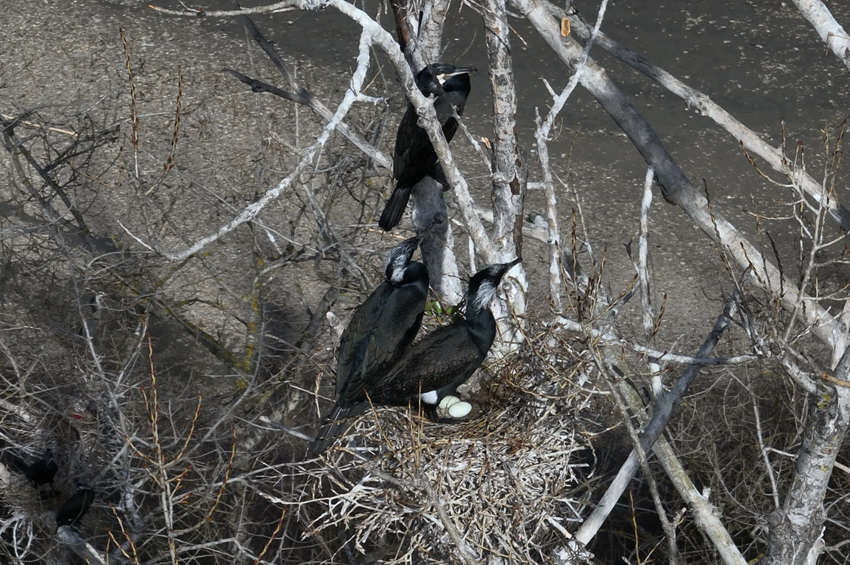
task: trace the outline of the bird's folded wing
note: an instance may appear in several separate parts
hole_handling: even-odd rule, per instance
[[[414,397],[421,393],[439,389],[449,384],[477,367],[484,357],[473,342],[465,326],[451,325],[436,330],[414,345],[405,353],[393,367],[387,376],[369,392],[376,402],[396,402]]]
[[[351,375],[352,368],[361,365],[358,357],[362,357],[365,353],[379,318],[380,313],[393,289],[391,285],[385,281],[355,311],[349,323],[343,332],[339,342],[336,382],[336,393],[338,397]]]

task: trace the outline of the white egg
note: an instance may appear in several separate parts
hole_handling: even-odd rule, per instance
[[[459,401],[454,403],[448,407],[448,412],[451,417],[457,419],[463,418],[467,416],[472,410],[472,405],[467,402]]]
[[[439,405],[439,409],[444,410],[448,410],[448,408],[454,404],[455,404],[461,401],[457,396],[448,395],[441,400]]]

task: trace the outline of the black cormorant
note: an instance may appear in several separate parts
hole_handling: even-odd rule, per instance
[[[424,265],[411,259],[425,232],[417,236],[406,240],[391,250],[386,269],[386,279],[358,308],[341,336],[338,355],[336,386],[337,402],[310,448],[310,455],[317,455],[325,451],[341,433],[345,425],[344,419],[361,412],[369,405],[365,391],[376,384],[414,339],[420,327],[425,307],[429,284],[428,272]]]
[[[57,528],[64,526],[76,526],[88,511],[94,501],[95,495],[94,491],[81,480],[77,479],[75,485],[78,491],[65,501],[59,510],[56,518]]]
[[[29,465],[17,459],[14,462],[14,466],[20,470],[33,485],[36,488],[48,483],[52,484],[58,471],[58,465],[55,460],[52,449],[49,448],[45,450],[41,459]]]
[[[409,348],[381,381],[368,389],[371,401],[375,404],[403,405],[421,399],[429,415],[436,420],[437,408],[443,399],[455,392],[483,362],[494,340],[496,332],[495,319],[488,306],[504,274],[522,259],[517,259],[509,263],[492,265],[476,273],[470,281],[467,293],[465,318],[439,328]],[[460,411],[461,416],[469,413],[467,409]]]
[[[379,226],[387,232],[397,225],[403,215],[413,187],[426,176],[430,175],[439,161],[426,131],[418,125],[419,117],[414,106],[409,101],[407,109],[400,123],[395,144],[393,176],[398,182],[379,220]],[[415,78],[417,86],[424,96],[435,96],[434,105],[436,114],[447,142],[451,141],[458,128],[458,122],[453,118],[452,105],[458,116],[462,115],[471,87],[469,73],[477,70],[472,67],[457,67],[444,63],[434,63],[420,71]]]
[[[53,453],[52,449],[48,448],[44,452],[42,459],[28,466],[24,471],[25,475],[33,484],[37,488],[45,484],[52,484],[58,471],[58,465],[54,459]]]

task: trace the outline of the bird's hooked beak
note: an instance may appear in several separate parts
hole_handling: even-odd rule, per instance
[[[513,267],[522,262],[522,258],[519,257],[511,261],[503,264],[502,277],[502,281],[512,269]]]
[[[463,74],[471,74],[477,72],[477,68],[473,67],[457,67],[454,71],[450,73],[446,73],[438,74],[436,77],[441,86],[449,79],[455,76]]]

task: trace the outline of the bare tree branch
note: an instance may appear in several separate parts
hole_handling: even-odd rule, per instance
[[[826,6],[819,0],[792,0],[802,14],[812,24],[819,36],[850,72],[850,36],[832,15]]]
[[[770,288],[779,296],[785,309],[792,310],[801,298],[811,307],[800,313],[801,319],[822,342],[832,348],[835,359],[842,354],[847,345],[848,337],[840,328],[834,317],[809,297],[803,297],[774,264],[763,258],[759,250],[739,231],[718,212],[710,208],[708,200],[700,194],[674,161],[655,132],[595,62],[588,60],[588,71],[582,75],[580,82],[597,100],[632,141],[647,163],[655,168],[656,177],[665,199],[680,206],[708,237],[722,244],[726,253],[737,262],[757,285]],[[536,28],[566,66],[570,67],[581,54],[581,49],[571,37],[561,38],[559,25],[543,7],[528,0],[512,0],[514,4]]]
[[[255,92],[267,92],[308,107],[327,122],[333,120],[334,113],[296,80],[286,67],[277,51],[276,46],[267,40],[253,21],[248,16],[244,16],[243,20],[250,34],[271,60],[282,75],[290,85],[291,91],[284,90],[249,77],[230,69],[223,69],[247,85]],[[393,169],[390,160],[357,133],[351,131],[345,123],[341,121],[336,125],[336,130],[348,139],[369,157],[388,170]]]
[[[643,450],[648,452],[658,439],[675,411],[682,403],[684,394],[700,372],[700,365],[690,365],[671,390],[655,402],[653,416],[640,437],[640,443]],[[576,534],[574,539],[586,545],[594,537],[624,491],[637,469],[639,462],[637,453],[634,449],[621,467],[616,477],[593,511]],[[734,296],[727,301],[722,313],[696,355],[697,359],[707,357],[714,348],[728,325],[736,307]]]
[[[603,33],[598,33],[597,43],[608,52],[660,84],[685,101],[688,107],[709,118],[729,132],[746,150],[754,153],[763,159],[776,171],[784,175],[789,175],[788,164],[780,148],[773,147],[714,102],[705,94],[687,85],[666,71],[658,67],[639,54],[629,49],[620,43],[609,38]],[[838,202],[836,195],[825,192],[822,184],[817,181],[804,171],[796,172],[798,181],[808,195],[828,208],[831,215],[842,229],[850,232],[850,212]],[[569,17],[572,27],[582,39],[587,40],[592,30],[581,18],[574,14],[568,14],[547,0],[540,1],[556,18]]]

